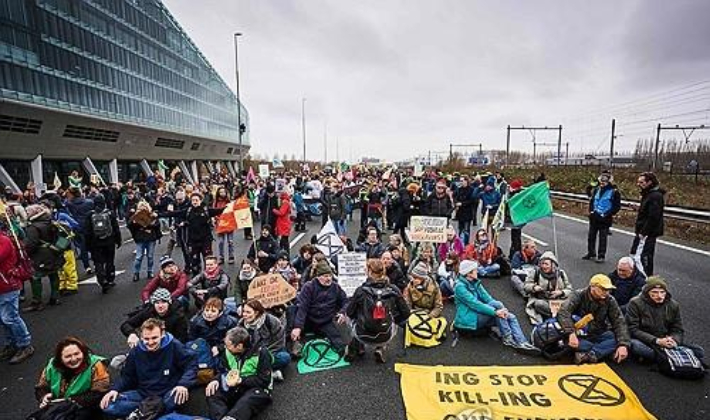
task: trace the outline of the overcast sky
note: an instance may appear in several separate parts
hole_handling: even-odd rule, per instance
[[[235,87],[233,32],[243,32],[239,47],[242,99],[251,114],[252,153],[302,156],[301,98],[306,96],[307,157],[322,160],[324,156],[324,130],[327,123],[328,160],[336,160],[336,138],[340,161],[369,156],[395,160],[447,149],[450,142],[465,144],[483,143],[485,149],[505,149],[506,125],[565,125],[563,142],[570,141],[570,151],[607,149],[611,116],[634,123],[619,138],[619,147],[631,149],[637,137],[652,136],[656,121],[639,120],[633,105],[653,95],[710,79],[710,0],[521,1],[469,1],[371,0],[353,2],[338,0],[164,0],[165,4],[230,87]],[[693,104],[696,119],[677,122],[709,123],[710,99],[701,98]],[[532,152],[531,133],[520,131],[512,134],[512,148]],[[670,115],[676,110],[670,102],[647,111]],[[556,133],[536,133],[537,142],[556,141]],[[630,107],[610,110],[608,106],[633,101]]]

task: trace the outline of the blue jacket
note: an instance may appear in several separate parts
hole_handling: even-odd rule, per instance
[[[74,199],[67,201],[66,206],[70,213],[80,226],[78,230],[83,233],[87,224],[87,220],[89,216],[94,209],[94,202],[90,199],[86,199],[82,197],[78,197]]]
[[[347,302],[347,297],[345,292],[338,284],[334,282],[329,286],[322,286],[317,279],[313,279],[305,284],[301,290],[297,298],[297,312],[294,323],[294,328],[302,328],[307,320],[317,325],[323,325],[331,322],[337,313],[344,312],[345,306]]]
[[[64,210],[59,210],[54,215],[54,219],[59,222],[68,225],[73,231],[77,231],[80,227],[77,221],[70,215]]]
[[[201,313],[197,313],[191,320],[189,330],[189,340],[192,341],[201,338],[205,340],[210,347],[222,345],[225,336],[228,330],[237,326],[237,321],[232,317],[224,313],[214,321],[210,323],[203,317]]]
[[[298,192],[297,191],[294,195],[294,203],[297,212],[305,212],[306,208],[302,193]]]
[[[491,206],[489,215],[494,215],[500,205],[502,197],[500,192],[495,188],[489,191],[481,190],[481,191],[479,196],[482,204],[481,209],[481,214],[486,214],[487,206]]]
[[[461,329],[474,330],[478,330],[478,314],[494,317],[496,310],[490,303],[494,301],[490,294],[484,288],[480,280],[472,282],[462,276],[458,276],[454,290],[456,306],[456,310],[454,322],[454,326]]]
[[[522,251],[516,251],[513,256],[511,262],[511,267],[514,269],[520,269],[524,265],[538,265],[541,254],[540,250],[536,250],[533,258],[529,261],[525,260],[524,255],[523,257]]]
[[[621,279],[615,271],[609,274],[609,277],[616,288],[611,291],[611,295],[615,298],[619,306],[626,306],[632,298],[640,294],[646,282],[645,277],[639,270],[635,269],[630,279]]]
[[[129,353],[119,378],[113,385],[112,389],[121,392],[132,390],[136,390],[144,397],[152,395],[162,396],[177,386],[191,387],[196,383],[197,369],[197,362],[196,355],[169,333],[165,333],[159,349],[153,352],[149,352],[142,341],[134,348]]]

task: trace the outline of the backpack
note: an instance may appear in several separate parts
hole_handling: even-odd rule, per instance
[[[51,221],[51,229],[52,237],[54,238],[52,242],[42,241],[44,247],[48,248],[58,254],[63,255],[65,251],[69,250],[71,247],[73,237],[74,239],[74,234],[71,228],[67,225],[58,221]]]
[[[664,375],[669,377],[683,379],[700,379],[704,377],[706,370],[701,361],[695,355],[691,349],[683,346],[679,346],[672,349],[662,348],[656,348],[656,359],[659,372]]]
[[[534,346],[541,350],[542,356],[549,360],[558,360],[573,351],[565,344],[564,341],[568,334],[564,332],[559,322],[556,318],[550,318],[534,326],[531,335],[531,341]]]
[[[109,238],[113,235],[113,229],[111,221],[111,214],[109,210],[105,210],[101,212],[95,212],[91,214],[90,219],[94,235],[96,238],[101,240]]]
[[[81,407],[76,403],[69,399],[65,399],[57,402],[53,402],[29,415],[25,420],[79,420],[79,411]]]
[[[369,338],[373,341],[384,340],[388,340],[394,323],[394,317],[392,313],[393,298],[397,295],[388,287],[380,288],[376,288],[369,286],[363,286],[364,297],[363,308],[358,317],[357,328],[357,335],[360,337]]]

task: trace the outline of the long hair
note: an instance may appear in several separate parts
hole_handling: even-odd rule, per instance
[[[83,355],[85,363],[89,360],[89,355],[92,351],[84,341],[75,336],[68,336],[63,339],[59,341],[55,347],[53,363],[54,367],[60,370],[66,370],[67,368],[63,365],[62,358],[62,353],[65,348],[71,345],[75,345],[79,348]]]

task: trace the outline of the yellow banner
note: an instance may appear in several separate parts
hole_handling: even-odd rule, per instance
[[[597,420],[655,420],[654,416],[645,409],[631,389],[605,364],[574,366],[559,365],[553,366],[467,366],[455,367],[396,364],[395,369],[401,376],[401,387],[408,420],[517,420],[524,419],[547,420],[570,420],[574,419]]]

